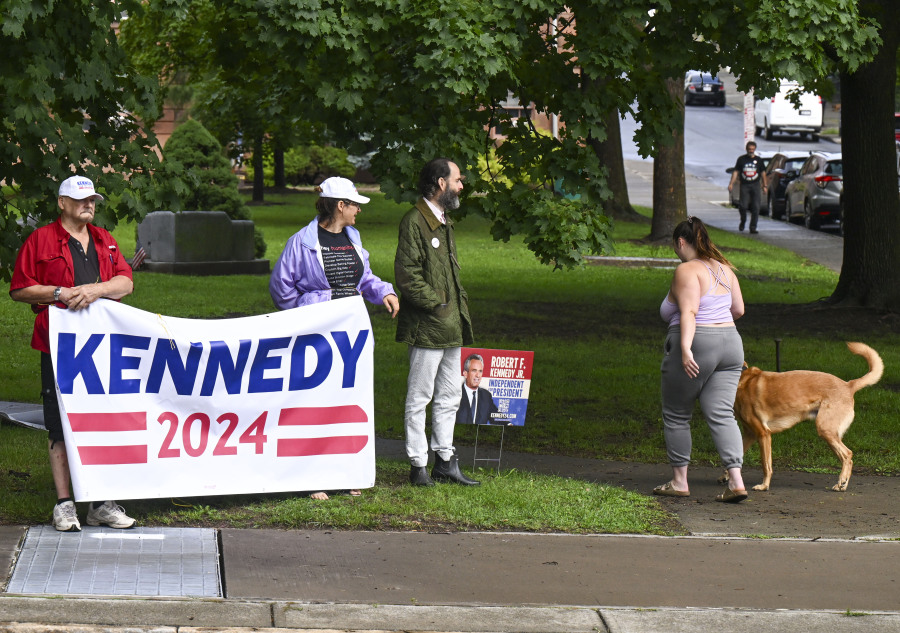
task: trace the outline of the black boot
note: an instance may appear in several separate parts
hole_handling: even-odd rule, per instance
[[[417,486],[422,486],[426,487],[435,485],[434,481],[429,476],[427,472],[427,467],[421,467],[411,466],[411,469],[409,478],[410,484]]]
[[[458,458],[454,453],[447,462],[443,460],[437,455],[435,455],[435,463],[431,475],[435,481],[452,482],[464,485],[475,486],[480,485],[480,482],[469,478],[461,472],[458,463]]]

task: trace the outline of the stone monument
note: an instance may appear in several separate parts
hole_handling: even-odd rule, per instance
[[[138,238],[147,255],[141,267],[148,271],[195,275],[269,274],[269,260],[254,258],[254,223],[249,220],[233,220],[223,211],[184,211],[176,213],[169,211],[156,211],[148,214],[138,227]]]

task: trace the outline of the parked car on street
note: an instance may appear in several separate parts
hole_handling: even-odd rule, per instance
[[[786,151],[775,154],[768,162],[766,169],[768,187],[767,204],[764,214],[770,215],[774,219],[781,219],[784,214],[785,204],[785,192],[788,184],[796,178],[810,153],[802,151]]]
[[[895,140],[900,143],[900,113],[895,113]]]
[[[724,84],[717,76],[707,72],[691,71],[686,73],[685,80],[684,96],[686,105],[690,105],[702,103],[712,104],[720,107],[724,107],[726,102],[726,94]]]
[[[756,100],[754,108],[754,118],[756,134],[763,134],[766,140],[771,140],[775,132],[798,133],[803,138],[810,136],[813,141],[818,141],[823,125],[824,110],[821,97],[811,92],[803,92],[800,96],[800,106],[796,107],[788,97],[789,92],[799,90],[799,83],[782,79],[778,93],[772,98]]]
[[[807,228],[816,229],[827,223],[839,224],[841,219],[841,195],[843,187],[842,153],[813,152],[807,159],[802,166],[798,175],[787,187],[785,195],[785,218],[790,221],[795,218],[802,218]]]

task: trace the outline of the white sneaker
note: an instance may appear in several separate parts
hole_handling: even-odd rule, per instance
[[[80,531],[81,527],[77,517],[75,504],[71,501],[67,501],[54,506],[53,515],[53,525],[56,530],[61,531]]]
[[[91,526],[97,526],[105,524],[112,528],[122,529],[132,527],[135,522],[133,518],[127,516],[123,508],[114,501],[107,501],[95,509],[92,505],[87,514],[86,523]]]

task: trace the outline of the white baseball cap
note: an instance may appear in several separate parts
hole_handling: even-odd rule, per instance
[[[360,195],[352,181],[348,179],[340,177],[330,177],[323,181],[320,185],[321,190],[320,197],[324,197],[348,200],[360,204],[364,204],[369,202],[370,198]]]
[[[104,201],[104,197],[96,192],[92,181],[86,177],[80,176],[72,176],[63,181],[60,186],[58,195],[69,197],[73,199],[80,200],[91,197],[95,197]]]

